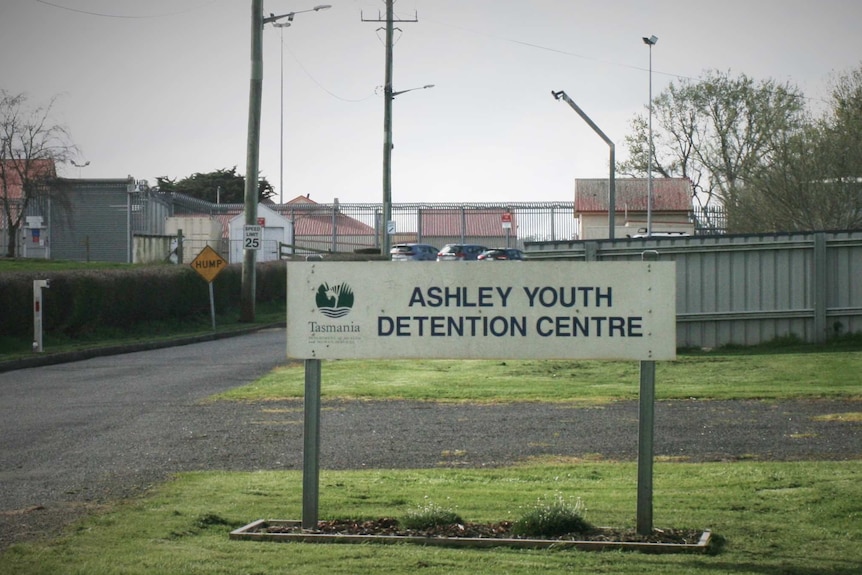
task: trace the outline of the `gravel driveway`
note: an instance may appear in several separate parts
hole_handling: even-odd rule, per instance
[[[13,542],[56,534],[61,527],[105,502],[139,493],[177,472],[197,470],[301,469],[302,459],[302,401],[256,403],[203,402],[208,395],[251,381],[283,360],[283,330],[271,330],[242,337],[249,347],[237,360],[236,345],[218,341],[46,367],[0,373],[2,450],[0,460],[0,553]],[[635,461],[637,454],[637,402],[627,401],[596,407],[534,403],[491,405],[440,404],[398,401],[323,401],[321,424],[321,468],[330,469],[469,467],[500,466],[532,457],[547,456]],[[689,461],[778,460],[846,460],[862,458],[862,424],[817,417],[861,410],[858,402],[828,401],[690,401],[656,403],[655,456]]]

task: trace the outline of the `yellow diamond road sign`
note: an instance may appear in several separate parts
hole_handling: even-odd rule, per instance
[[[195,271],[208,282],[212,282],[215,278],[227,265],[227,261],[212,248],[206,245],[190,264]]]

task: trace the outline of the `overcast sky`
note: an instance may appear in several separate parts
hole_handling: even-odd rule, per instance
[[[395,7],[399,22],[394,51],[393,85],[396,92],[433,84],[434,88],[405,92],[393,101],[392,202],[457,201],[572,201],[575,178],[608,177],[608,147],[566,103],[553,99],[551,91],[564,90],[617,145],[617,160],[625,159],[624,138],[636,113],[645,113],[649,91],[649,50],[641,37],[655,35],[660,39],[652,50],[654,96],[675,79],[700,77],[708,68],[796,84],[815,106],[826,97],[833,73],[850,71],[862,63],[862,3],[857,0],[531,0],[397,0]],[[62,166],[61,175],[73,177],[154,179],[158,176],[177,178],[234,166],[245,174],[249,93],[251,0],[2,0],[0,7],[0,88],[42,104],[58,94],[54,119],[68,128],[87,167]],[[381,202],[382,194],[384,46],[381,22],[366,21],[386,17],[384,0],[325,0],[333,5],[330,10],[298,14],[291,27],[264,29],[264,74],[260,171],[279,190],[280,79],[283,55],[284,99],[284,200],[307,194],[317,202]],[[265,0],[263,12],[279,14],[313,8],[319,0]]]

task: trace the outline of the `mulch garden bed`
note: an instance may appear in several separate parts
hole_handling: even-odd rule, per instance
[[[318,522],[317,529],[303,529],[299,520],[258,520],[232,532],[230,539],[242,540],[317,543],[405,543],[457,547],[492,547],[499,546],[529,548],[575,548],[583,550],[629,549],[650,552],[708,552],[714,544],[711,531],[668,529],[654,529],[650,535],[640,535],[633,529],[595,528],[585,533],[568,534],[558,537],[527,538],[513,534],[511,522],[448,524],[420,530],[404,529],[395,518],[382,518],[368,521],[334,520]]]

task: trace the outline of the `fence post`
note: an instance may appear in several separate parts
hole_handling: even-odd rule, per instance
[[[183,247],[184,241],[183,230],[178,228],[177,233],[177,246],[176,250],[177,258],[177,264],[181,266],[184,262],[183,260],[184,256]]]
[[[828,329],[827,325],[828,287],[827,245],[825,232],[818,232],[814,234],[813,255],[813,274],[814,278],[812,287],[813,293],[812,297],[814,310],[814,339],[816,343],[822,343],[826,341]]]

